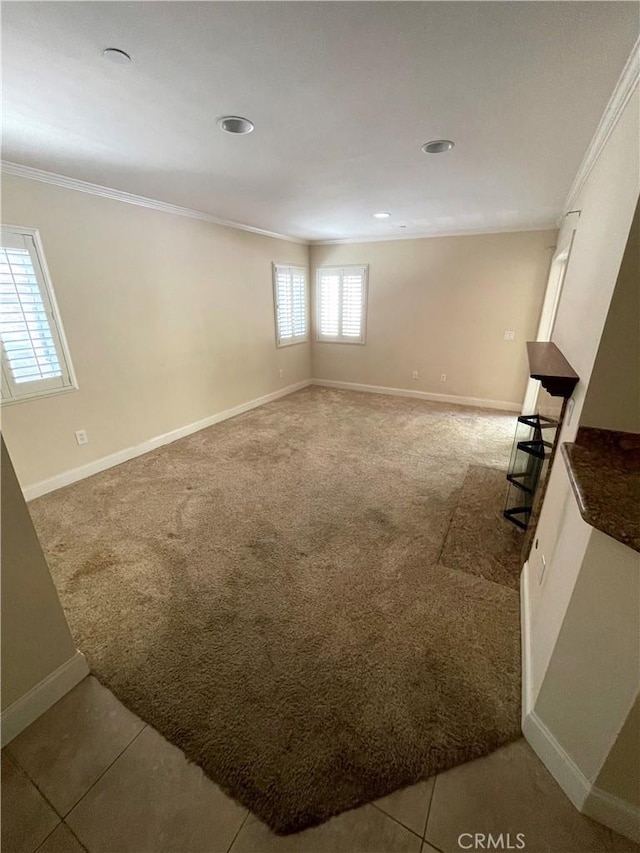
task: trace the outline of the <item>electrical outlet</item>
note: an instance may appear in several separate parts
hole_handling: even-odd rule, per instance
[[[570,397],[567,403],[565,419],[567,427],[571,424],[573,413],[575,405],[575,401],[573,397]]]
[[[412,376],[413,380],[417,380],[419,378],[419,374],[417,370],[413,370],[412,372]]]
[[[515,340],[515,331],[511,330],[505,330],[504,333],[504,340],[508,341],[512,341]]]
[[[84,445],[88,443],[88,436],[86,430],[82,429],[75,432],[76,441],[78,445]]]
[[[440,381],[442,382],[446,382],[447,378],[447,374],[443,373],[440,376]]]
[[[284,373],[283,369],[279,369],[279,377],[282,378],[284,374]]]

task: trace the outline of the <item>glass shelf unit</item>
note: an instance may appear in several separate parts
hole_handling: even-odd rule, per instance
[[[526,530],[531,512],[535,493],[543,468],[547,464],[553,448],[558,421],[536,414],[519,417],[516,430],[507,477],[509,485],[503,516],[522,529]]]

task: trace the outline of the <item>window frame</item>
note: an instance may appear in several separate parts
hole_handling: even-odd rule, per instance
[[[310,342],[310,314],[309,281],[308,271],[307,267],[299,264],[281,263],[272,262],[272,283],[274,318],[275,336],[276,348],[282,348]],[[280,335],[279,318],[278,293],[277,279],[279,269],[295,270],[303,273],[304,281],[305,305],[304,304],[305,327],[304,336],[294,335],[289,339],[282,339]]]
[[[367,333],[367,323],[369,292],[369,264],[348,264],[344,265],[329,265],[316,267],[315,286],[316,290],[315,297],[315,340],[319,343],[335,343],[362,346],[366,345]],[[350,337],[340,336],[327,336],[321,334],[320,319],[320,278],[323,271],[338,271],[342,279],[344,272],[350,270],[363,271],[363,290],[360,339],[356,340]],[[339,308],[340,325],[342,313],[342,303]]]
[[[61,385],[40,384],[49,380],[35,380],[31,383],[16,383],[6,363],[4,348],[0,341],[2,380],[0,390],[0,406],[3,407],[36,399],[64,394],[79,388],[60,312],[47,263],[41,236],[37,228],[7,224],[0,224],[0,244],[2,244],[2,234],[7,233],[32,240],[34,244],[28,248],[33,252],[34,268],[39,289],[46,310],[58,359],[63,373]],[[29,385],[38,383],[39,388],[29,390]],[[24,393],[20,393],[20,384],[24,386]]]

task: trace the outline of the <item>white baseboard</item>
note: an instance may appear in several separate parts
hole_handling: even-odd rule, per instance
[[[530,710],[523,718],[522,728],[524,736],[534,751],[577,809],[581,812],[592,787],[591,783],[564,749],[544,723],[538,717],[534,710]]]
[[[580,812],[640,844],[640,808],[607,792],[602,790],[589,780],[563,748],[545,724],[539,718],[532,709],[523,720],[523,734],[534,751],[574,805]]]
[[[85,465],[74,468],[55,476],[23,488],[24,500],[29,501],[48,493],[117,465],[220,422],[236,416],[292,393],[311,384],[311,380],[304,380],[208,417],[150,439],[139,444],[100,458]]]
[[[586,815],[640,844],[640,808],[618,798],[609,793],[594,786],[591,791],[581,811]]]
[[[447,395],[416,390],[363,384],[339,381],[319,379],[313,379],[312,384],[324,387],[363,392],[420,399],[435,402],[483,408],[487,408],[520,413],[522,408],[522,402],[503,401],[454,395]]]
[[[527,560],[523,569],[520,586],[521,594],[522,683],[522,730],[526,740],[573,804],[580,812],[639,843],[640,841],[640,808],[600,789],[590,781],[536,713],[534,707],[535,696],[532,678],[531,619],[529,590],[530,568]]]
[[[12,740],[74,687],[89,674],[89,668],[85,657],[80,651],[76,651],[75,655],[64,663],[20,698],[3,711],[0,718],[1,738],[2,747]]]

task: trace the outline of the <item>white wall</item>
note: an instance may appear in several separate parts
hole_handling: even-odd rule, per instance
[[[310,344],[277,349],[275,341],[271,262],[308,264],[307,246],[162,212],[18,177],[4,175],[2,187],[2,223],[39,228],[80,388],[75,392],[3,406],[3,431],[23,488],[310,377]],[[78,447],[73,432],[83,428],[88,431],[89,445]]]
[[[315,246],[311,248],[312,275],[319,265],[369,264],[369,297],[366,346],[313,341],[313,375],[318,379],[373,385],[521,404],[528,376],[525,342],[535,337],[550,264],[556,240],[555,230]],[[515,341],[504,341],[504,330],[516,331]],[[419,370],[419,380],[412,380],[412,370]],[[439,380],[442,373],[448,376],[444,383]]]

